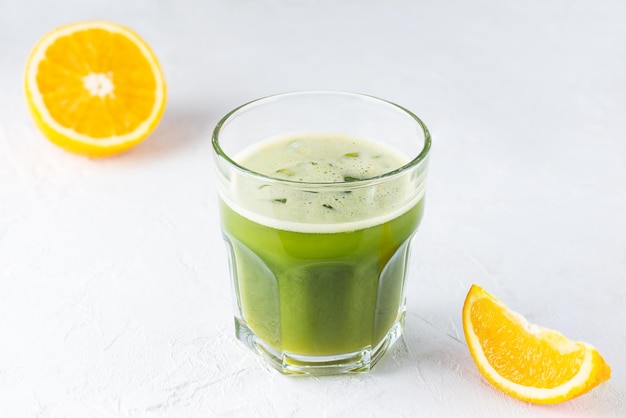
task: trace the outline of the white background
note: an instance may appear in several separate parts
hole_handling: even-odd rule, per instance
[[[218,1],[130,0],[70,1],[0,0],[0,413],[1,417],[621,417],[626,416],[626,139],[626,3],[620,0],[590,1],[399,1],[228,0]],[[215,123],[234,106],[270,93],[318,89],[347,90],[375,95],[403,105],[422,117],[433,133],[433,144],[426,212],[413,252],[405,336],[370,374],[324,378],[287,378],[265,367],[234,338],[226,260],[217,217],[210,135]],[[119,157],[96,161],[71,155],[50,144],[33,125],[23,99],[23,69],[29,50],[40,36],[62,23],[101,17],[130,26],[152,45],[167,78],[169,102],[160,126],[142,145]],[[471,283],[478,283],[532,321],[595,345],[613,368],[612,380],[584,396],[557,406],[533,406],[505,396],[484,381],[473,363],[462,335],[461,306]]]

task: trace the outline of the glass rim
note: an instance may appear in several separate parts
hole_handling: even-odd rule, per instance
[[[393,102],[371,95],[344,91],[326,90],[313,90],[309,91],[296,91],[265,96],[247,102],[235,108],[222,117],[216,125],[212,133],[212,144],[215,154],[223,159],[234,168],[247,175],[262,178],[268,181],[298,187],[327,187],[331,186],[338,187],[357,187],[388,179],[393,178],[422,163],[426,160],[429,154],[432,142],[430,133],[424,122],[416,115],[408,109]],[[413,158],[402,166],[379,175],[353,181],[329,182],[312,182],[283,179],[256,172],[234,161],[222,148],[219,141],[219,136],[223,126],[240,112],[261,102],[268,102],[291,96],[305,96],[308,95],[323,95],[346,96],[371,100],[393,107],[401,111],[414,120],[421,129],[424,136],[424,143],[420,152]]]

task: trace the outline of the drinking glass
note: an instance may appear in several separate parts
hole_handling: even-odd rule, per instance
[[[405,291],[412,240],[423,215],[426,177],[431,138],[425,124],[407,109],[385,100],[361,94],[330,91],[311,91],[280,94],[255,100],[233,110],[219,121],[212,135],[222,232],[227,247],[234,304],[235,333],[238,339],[282,373],[318,375],[369,371],[403,332],[406,306]],[[242,155],[264,153],[258,142],[281,138],[293,138],[294,144],[302,136],[344,139],[359,138],[404,159],[402,164],[374,177],[358,178],[346,177],[338,182],[320,182],[304,178],[290,179],[248,168]],[[360,153],[354,151],[345,157],[356,157]],[[319,209],[317,215],[310,211],[310,206]]]

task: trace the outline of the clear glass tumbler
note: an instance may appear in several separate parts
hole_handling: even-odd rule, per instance
[[[215,159],[222,232],[227,245],[235,306],[235,328],[237,338],[283,373],[316,375],[368,371],[403,333],[405,313],[405,286],[411,242],[423,214],[427,165],[431,139],[427,128],[417,116],[400,106],[374,97],[353,93],[324,91],[287,93],[255,100],[231,111],[216,126],[212,137]]]

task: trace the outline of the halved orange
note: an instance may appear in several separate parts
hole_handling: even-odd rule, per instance
[[[166,90],[164,78],[157,59],[147,43],[131,30],[118,24],[106,21],[85,21],[58,27],[42,37],[33,48],[27,61],[25,72],[25,87],[27,103],[37,125],[49,140],[68,151],[93,157],[109,156],[127,150],[145,139],[157,125],[165,108]]]
[[[509,309],[506,305],[477,285],[472,285],[467,295],[463,308],[463,324],[465,336],[471,354],[479,370],[486,379],[497,388],[518,399],[533,403],[546,404],[559,403],[583,394],[610,378],[610,368],[595,348],[584,342],[572,341],[556,331],[529,323],[525,318]]]

